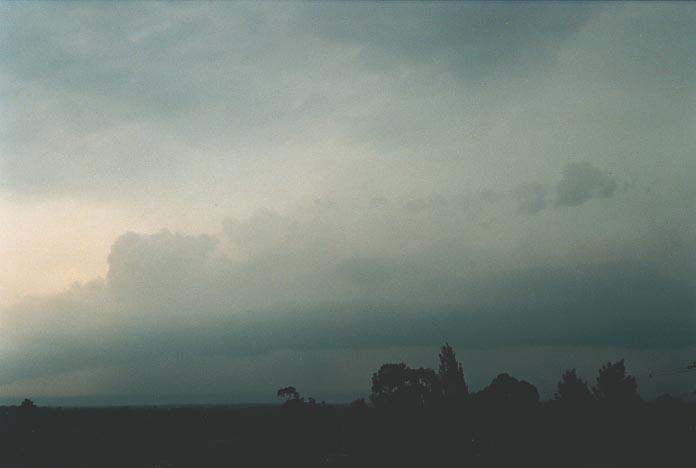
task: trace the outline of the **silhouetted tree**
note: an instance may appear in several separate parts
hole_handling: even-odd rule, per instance
[[[36,406],[35,404],[31,399],[25,398],[20,405],[20,408],[24,410],[27,410],[35,408]]]
[[[413,399],[416,407],[423,408],[431,407],[441,398],[442,392],[441,383],[439,377],[432,369],[426,368],[419,368],[410,370],[409,381],[409,385],[413,395]]]
[[[460,400],[468,396],[468,388],[464,378],[462,366],[456,359],[455,353],[450,344],[446,343],[440,348],[438,375],[440,380],[443,398],[448,401]]]
[[[395,364],[384,364],[372,377],[372,385],[370,398],[375,407],[386,408],[423,408],[432,405],[438,398],[441,393],[439,379],[436,373],[431,369],[424,368],[414,369],[409,368],[404,362]]]
[[[285,387],[278,389],[277,394],[278,398],[282,398],[287,401],[294,400],[299,400],[300,396],[295,387],[291,386],[287,386],[289,387]]]
[[[597,380],[597,385],[593,387],[593,392],[596,397],[601,400],[613,403],[632,402],[640,400],[637,390],[638,387],[634,377],[627,375],[623,359],[614,363],[609,362],[599,370]]]
[[[561,379],[558,383],[558,390],[555,396],[555,400],[570,405],[578,405],[586,403],[590,400],[592,396],[587,383],[578,377],[575,369],[571,369],[565,371],[562,375]]]
[[[373,374],[370,399],[376,407],[401,406],[405,404],[407,392],[409,367],[404,363],[393,363],[382,365],[377,372]]]
[[[486,403],[509,407],[523,408],[536,406],[539,401],[539,394],[535,386],[523,380],[519,380],[506,373],[501,373],[489,385],[480,392],[479,397]]]

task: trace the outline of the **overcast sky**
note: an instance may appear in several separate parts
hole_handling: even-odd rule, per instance
[[[551,392],[562,370],[574,366],[589,381],[603,362],[624,358],[635,375],[685,366],[696,354],[696,4],[510,3],[232,3],[4,2],[0,4],[0,352],[0,397],[76,398],[70,401],[270,401],[279,386],[294,385],[305,395],[336,402],[369,393],[369,376],[383,362],[403,360],[414,366],[435,366],[439,344],[453,343],[474,391],[505,370]],[[696,380],[691,374],[638,380],[645,395],[696,391]]]

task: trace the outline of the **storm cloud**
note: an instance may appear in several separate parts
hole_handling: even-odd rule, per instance
[[[65,373],[102,366],[121,366],[146,360],[261,356],[282,351],[302,352],[421,347],[435,348],[445,339],[459,344],[461,352],[531,346],[620,347],[637,350],[684,350],[696,345],[693,310],[695,304],[693,266],[682,260],[688,252],[660,236],[637,245],[607,236],[604,241],[614,243],[610,252],[595,250],[576,252],[571,260],[562,245],[553,246],[531,225],[528,244],[484,250],[471,247],[507,224],[475,224],[482,212],[455,205],[414,211],[409,203],[392,203],[376,214],[368,202],[363,207],[316,204],[290,216],[264,210],[245,220],[229,220],[219,234],[192,236],[164,231],[150,235],[127,233],[115,241],[109,255],[109,271],[104,279],[79,285],[59,295],[26,300],[3,312],[2,384],[52,373]],[[646,257],[641,252],[676,248],[672,261]],[[510,205],[509,216],[525,216]],[[486,203],[482,211],[500,208]]]
[[[475,387],[504,369],[533,381],[571,366],[589,372],[604,361],[623,357],[640,373],[692,359],[695,343],[696,218],[694,108],[696,7],[688,4],[402,3],[144,3],[0,3],[0,216],[0,257],[0,397],[142,395],[147,401],[228,395],[246,401],[263,401],[280,385],[307,386],[328,399],[344,400],[367,390],[370,371],[386,359],[431,366],[436,347],[447,340],[455,346]],[[649,392],[680,390],[683,381],[649,382]]]

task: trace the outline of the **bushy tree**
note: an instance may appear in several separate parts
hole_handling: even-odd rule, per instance
[[[423,408],[433,407],[441,397],[442,392],[441,383],[437,374],[431,368],[419,368],[410,370],[409,383],[414,397],[412,397],[416,407]]]
[[[21,402],[20,408],[24,410],[29,410],[35,408],[36,406],[34,402],[30,399],[26,398]]]
[[[619,403],[634,402],[640,400],[637,390],[638,386],[634,377],[627,375],[624,361],[623,359],[614,363],[609,362],[600,369],[596,380],[597,384],[593,388],[593,394],[600,400],[613,403]]]
[[[378,371],[372,376],[372,385],[370,398],[375,407],[382,408],[421,408],[428,407],[435,403],[441,393],[439,378],[433,370],[424,368],[412,369],[404,363],[392,363],[382,365]]]
[[[278,389],[277,394],[278,398],[286,399],[286,401],[295,400],[299,400],[300,396],[295,387],[289,386]]]
[[[478,394],[479,398],[485,403],[508,408],[524,408],[533,407],[537,405],[539,401],[539,394],[535,386],[523,380],[519,380],[506,373],[501,373],[491,383]]]
[[[377,372],[372,375],[372,382],[370,400],[377,407],[396,406],[400,406],[402,401],[405,397],[407,385],[409,367],[404,363],[389,363],[381,366]]]
[[[592,396],[587,383],[578,377],[575,369],[571,369],[565,371],[562,375],[561,379],[558,383],[558,390],[555,396],[555,400],[570,405],[578,405],[586,403],[591,400]]]

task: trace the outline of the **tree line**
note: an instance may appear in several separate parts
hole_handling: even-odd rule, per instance
[[[361,397],[350,405],[356,408],[372,406],[377,409],[392,410],[417,409],[431,409],[442,407],[463,406],[477,403],[483,405],[499,405],[518,408],[533,407],[539,404],[540,398],[537,388],[525,380],[520,380],[506,373],[498,374],[487,387],[475,393],[470,393],[464,374],[462,364],[457,360],[455,350],[446,342],[440,349],[438,356],[439,363],[437,371],[429,368],[412,368],[402,362],[384,364],[372,375],[369,402]],[[627,373],[624,359],[614,362],[608,362],[599,369],[593,386],[578,376],[575,369],[568,369],[561,375],[552,402],[571,407],[581,407],[597,401],[614,405],[629,405],[640,401],[636,379]],[[310,397],[306,402],[294,386],[278,389],[277,396],[285,401],[286,406],[316,405],[316,400]]]
[[[409,366],[402,362],[384,364],[372,373],[370,394],[347,405],[327,405],[312,398],[303,398],[296,387],[286,386],[276,392],[285,405],[150,407],[78,408],[37,407],[28,399],[17,407],[0,407],[0,465],[22,468],[63,466],[68,467],[216,468],[222,466],[336,468],[444,467],[495,468],[523,467],[546,468],[585,468],[589,467],[634,468],[692,468],[696,434],[696,405],[670,397],[642,402],[635,378],[627,374],[624,360],[604,364],[590,383],[580,378],[573,368],[562,373],[551,401],[541,403],[539,392],[532,384],[502,372],[483,388],[472,392],[453,348],[447,343],[439,349],[438,364],[434,369]]]

